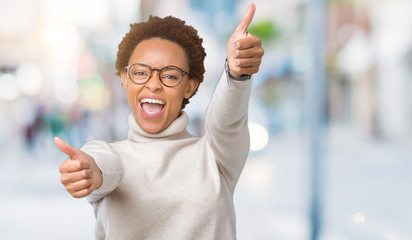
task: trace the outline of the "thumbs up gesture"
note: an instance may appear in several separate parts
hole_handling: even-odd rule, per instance
[[[79,149],[74,148],[59,138],[55,136],[54,141],[56,145],[61,151],[70,157],[60,165],[59,170],[61,174],[61,182],[65,187],[68,192],[75,198],[80,198],[84,197],[88,195],[93,191],[101,186],[102,182],[102,173],[100,169],[97,165],[92,157]]]
[[[261,61],[264,51],[261,45],[261,41],[258,37],[254,36],[247,32],[247,29],[251,22],[253,18],[256,8],[254,4],[251,4],[243,17],[242,21],[236,28],[229,39],[227,43],[227,47],[228,61],[229,69],[231,74],[238,77],[242,75],[251,75],[258,72]]]

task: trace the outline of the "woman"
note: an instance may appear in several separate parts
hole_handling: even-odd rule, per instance
[[[235,215],[233,203],[233,192],[249,152],[249,135],[247,127],[247,117],[248,103],[252,82],[249,77],[258,71],[263,53],[260,39],[249,34],[246,30],[252,19],[256,6],[252,4],[228,41],[227,46],[227,58],[225,70],[217,86],[206,113],[205,135],[199,138],[191,136],[186,129],[189,119],[183,109],[203,81],[205,52],[196,30],[177,18],[169,17],[163,18],[151,17],[147,22],[131,25],[131,29],[119,45],[116,67],[126,93],[130,109],[128,139],[113,143],[101,141],[91,141],[80,149],[75,149],[59,138],[55,138],[55,144],[70,157],[60,165],[61,181],[72,196],[79,198],[87,196],[94,208],[96,219],[95,239],[236,239]]]

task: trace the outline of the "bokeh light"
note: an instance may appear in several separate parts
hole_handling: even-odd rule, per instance
[[[102,108],[106,106],[109,93],[105,89],[104,83],[102,79],[99,75],[95,74],[89,77],[79,80],[80,93],[80,97],[82,98],[81,104],[85,107],[90,110],[97,110]]]
[[[52,80],[54,81],[55,87],[62,89],[70,89],[76,86],[77,84],[77,71],[73,68],[66,66],[63,64],[54,64],[53,62],[52,66],[51,75]]]
[[[37,95],[40,91],[43,85],[43,79],[41,69],[35,64],[29,63],[21,65],[17,68],[16,73],[17,83],[20,90],[23,94],[32,96],[33,95]]]
[[[365,221],[365,217],[363,213],[361,212],[357,212],[355,213],[354,213],[353,217],[353,221],[356,223],[365,223],[366,219]]]
[[[269,186],[274,177],[275,164],[269,159],[263,158],[257,158],[252,161],[248,162],[244,172],[243,176],[245,180],[245,183],[248,187],[248,191],[250,191],[257,195],[261,195]],[[261,197],[257,196],[255,197]]]
[[[250,135],[250,150],[253,151],[259,151],[265,148],[269,140],[269,134],[265,127],[257,123],[251,122],[248,124]]]
[[[4,100],[12,100],[16,99],[19,95],[19,89],[17,83],[16,78],[14,75],[7,73],[5,74],[1,74],[0,77],[0,98]]]
[[[59,101],[65,104],[73,104],[78,99],[79,95],[79,89],[78,85],[74,85],[73,87],[66,89],[56,87],[54,90],[55,96]]]

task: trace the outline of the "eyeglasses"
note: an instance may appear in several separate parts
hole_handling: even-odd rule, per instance
[[[145,84],[150,78],[155,70],[159,71],[159,79],[164,86],[170,87],[174,87],[179,85],[185,75],[190,73],[184,71],[178,67],[170,65],[160,68],[152,68],[146,64],[140,63],[134,63],[125,67],[127,70],[127,74],[132,81],[136,84],[141,85]]]

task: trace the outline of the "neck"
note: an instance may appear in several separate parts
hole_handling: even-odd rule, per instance
[[[137,122],[133,116],[133,114],[129,114],[128,121],[129,122],[128,139],[135,142],[147,142],[163,140],[174,140],[186,138],[191,136],[187,129],[186,129],[189,122],[189,118],[186,113],[182,111],[177,119],[174,120],[170,125],[170,126],[160,132],[156,133],[150,133],[146,132],[139,126]]]

